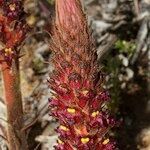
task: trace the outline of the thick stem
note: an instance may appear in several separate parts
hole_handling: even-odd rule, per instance
[[[12,64],[11,68],[6,62],[2,63],[2,71],[4,83],[5,95],[5,101],[7,108],[7,114],[8,126],[7,135],[9,143],[9,150],[26,150],[28,149],[25,133],[20,130],[23,128],[23,113],[22,100],[20,86],[20,82],[19,65],[19,61],[18,59],[14,59],[12,63]]]

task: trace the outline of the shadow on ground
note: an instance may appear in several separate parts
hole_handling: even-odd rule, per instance
[[[128,89],[122,91],[122,101],[120,106],[120,110],[122,115],[124,119],[124,122],[121,127],[119,131],[118,139],[120,148],[122,150],[150,150],[145,148],[149,146],[150,146],[150,134],[149,136],[149,140],[147,141],[143,141],[141,140],[145,138],[143,137],[142,137],[141,133],[144,129],[148,129],[148,127],[150,131],[150,106],[149,97],[148,78],[144,75],[140,75],[137,66],[135,66],[135,77]],[[148,68],[146,66],[142,66],[146,69]]]

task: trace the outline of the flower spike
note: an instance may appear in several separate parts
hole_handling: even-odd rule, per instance
[[[83,13],[81,4],[79,0],[56,0],[56,19],[53,31],[52,41],[50,45],[54,53],[53,63],[55,68],[53,72],[50,77],[49,84],[50,88],[55,92],[55,98],[51,98],[50,103],[51,110],[51,114],[58,119],[61,125],[57,129],[59,136],[58,145],[54,146],[56,150],[75,150],[73,149],[82,150],[115,150],[115,144],[109,139],[107,139],[109,129],[115,125],[114,119],[110,117],[108,110],[103,110],[102,107],[104,104],[110,100],[109,94],[102,87],[102,80],[103,75],[100,71],[98,66],[96,50],[87,22],[85,14]]]

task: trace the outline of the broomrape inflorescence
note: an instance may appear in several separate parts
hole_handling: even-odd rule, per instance
[[[23,1],[21,0],[8,0],[10,1],[4,0],[0,0],[0,61],[2,62],[4,61],[11,65],[11,62],[14,57],[18,57],[19,55],[19,50],[21,42],[25,39],[27,31],[27,25],[26,25],[24,17],[25,13],[23,10]]]
[[[50,44],[52,49],[54,53],[53,62],[55,69],[50,76],[49,83],[50,88],[54,91],[53,96],[49,99],[49,103],[51,108],[51,114],[60,121],[60,126],[56,130],[59,134],[58,144],[55,147],[55,149],[60,150],[111,150],[115,149],[115,142],[108,138],[108,133],[109,129],[113,127],[116,123],[113,117],[112,117],[107,109],[103,107],[106,103],[110,100],[109,93],[102,88],[103,80],[103,75],[100,70],[98,66],[97,57],[95,46],[87,24],[86,18],[82,10],[81,4],[79,0],[56,0],[56,18],[55,25],[53,31],[52,41]]]
[[[8,144],[9,150],[19,150],[23,149],[26,150],[28,146],[27,143],[25,133],[25,132],[20,130],[24,127],[23,120],[23,112],[22,101],[20,85],[20,71],[19,66],[20,51],[22,47],[23,43],[23,40],[26,38],[28,27],[25,20],[25,13],[23,9],[23,0],[0,0],[0,67],[3,77],[4,88],[5,102],[7,110],[7,123],[8,121],[7,130],[7,135],[5,135],[8,141]]]

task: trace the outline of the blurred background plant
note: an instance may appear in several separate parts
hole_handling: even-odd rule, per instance
[[[130,66],[129,62],[135,51],[136,47],[135,43],[134,42],[130,42],[123,40],[117,40],[112,50],[108,56],[103,61],[105,72],[107,72],[108,75],[107,76],[106,88],[110,90],[112,99],[112,101],[110,104],[110,108],[115,114],[118,113],[119,113],[119,106],[121,102],[121,90],[125,88],[130,80],[133,78],[134,74],[133,70],[130,67]]]

